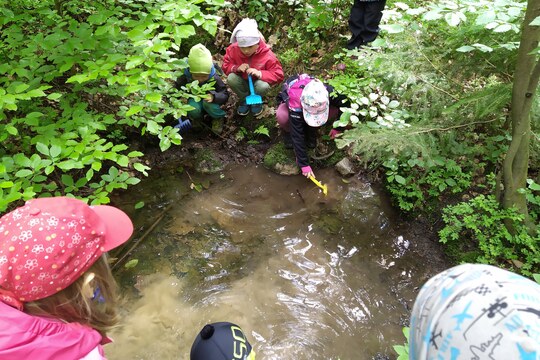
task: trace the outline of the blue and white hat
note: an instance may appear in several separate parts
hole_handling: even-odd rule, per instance
[[[448,359],[540,360],[540,285],[519,275],[493,266],[480,264],[463,264],[447,270],[431,278],[422,288],[415,302],[411,316],[409,356],[411,360]]]

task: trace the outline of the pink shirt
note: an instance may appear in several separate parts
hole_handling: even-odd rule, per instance
[[[103,360],[102,337],[96,330],[77,323],[66,323],[56,320],[29,315],[14,308],[0,301],[0,359],[5,360],[35,359],[46,360],[75,360],[79,359],[90,360]]]

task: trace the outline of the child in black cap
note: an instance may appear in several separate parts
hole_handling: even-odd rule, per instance
[[[205,325],[197,336],[192,346],[189,360],[255,360],[255,352],[252,348],[242,330],[239,326],[228,322],[218,322]]]

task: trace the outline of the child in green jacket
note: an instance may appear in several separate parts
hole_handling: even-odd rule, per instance
[[[202,121],[206,113],[212,120],[212,130],[217,133],[221,133],[223,125],[223,120],[226,114],[221,106],[227,102],[229,96],[227,88],[225,84],[220,77],[216,70],[217,65],[213,63],[212,56],[209,50],[203,44],[198,44],[191,47],[187,60],[189,66],[185,70],[183,75],[176,80],[176,88],[179,89],[189,83],[194,81],[198,81],[200,86],[208,82],[215,82],[214,89],[209,91],[204,98],[198,101],[192,98],[188,99],[188,104],[194,108],[187,113],[188,119],[179,119],[179,124],[175,126],[182,131],[188,130],[191,126],[191,121]]]

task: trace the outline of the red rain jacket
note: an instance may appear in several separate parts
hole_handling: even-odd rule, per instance
[[[251,67],[261,71],[262,75],[261,80],[273,85],[283,82],[284,74],[281,64],[275,55],[265,42],[261,38],[257,51],[252,56],[248,57],[244,56],[236,42],[227,47],[225,56],[224,56],[222,68],[227,75],[234,72],[235,74],[239,65],[246,63]],[[247,80],[247,73],[236,73]]]

